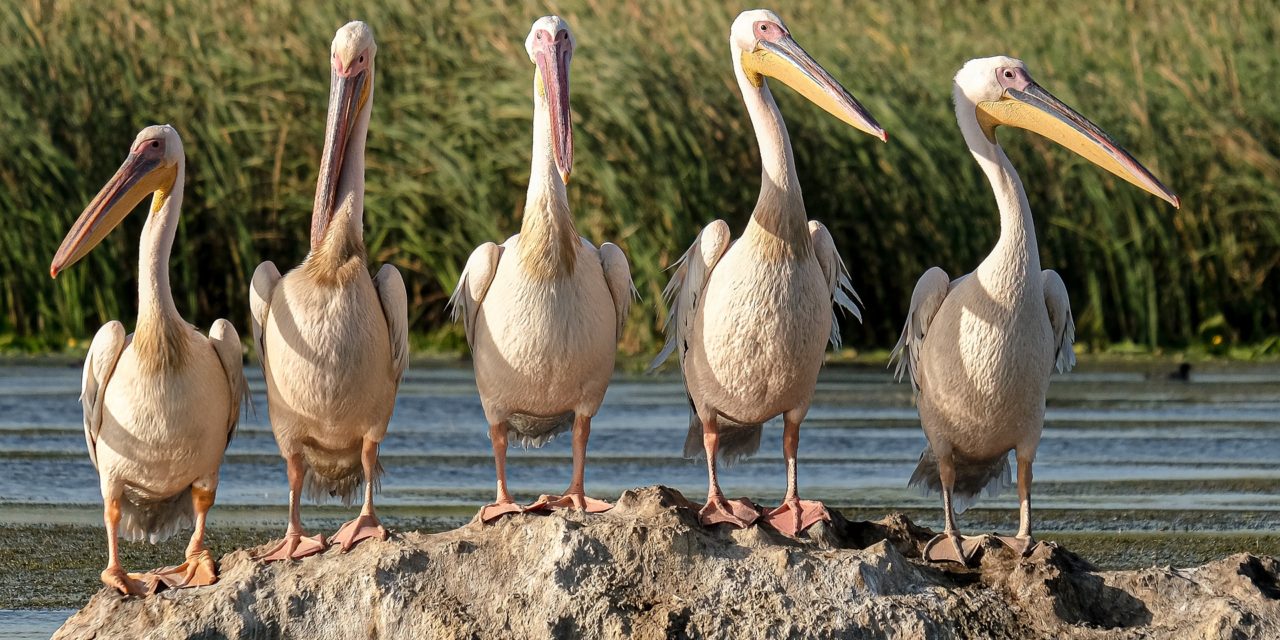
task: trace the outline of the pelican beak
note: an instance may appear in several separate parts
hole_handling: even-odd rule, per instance
[[[311,236],[311,247],[314,251],[322,243],[337,206],[335,199],[344,164],[349,138],[357,118],[367,103],[370,95],[371,87],[369,80],[371,68],[367,66],[359,68],[343,68],[341,62],[335,58],[331,78],[331,88],[324,142],[317,188],[313,209]]]
[[[569,66],[573,47],[569,38],[555,34],[547,43],[536,45],[534,52],[534,60],[538,73],[540,94],[547,100],[551,128],[554,159],[562,181],[568,184],[573,162],[573,139],[569,98]]]
[[[742,54],[741,64],[749,79],[755,87],[761,86],[764,76],[772,77],[784,83],[804,96],[810,101],[850,126],[887,142],[887,133],[857,100],[787,34],[775,41],[759,40],[752,52]]]
[[[110,180],[93,199],[74,224],[56,252],[50,268],[51,277],[56,278],[58,274],[81,259],[100,243],[144,198],[154,192],[171,190],[176,176],[176,165],[162,166],[161,159],[143,154],[141,144],[128,157]]]
[[[1136,186],[1170,203],[1176,208],[1180,207],[1180,199],[1106,133],[1093,123],[1034,82],[1028,79],[1023,87],[1006,87],[1001,100],[980,102],[977,106],[978,120],[989,140],[995,141],[995,126],[1007,125],[1035,132],[1052,140]]]

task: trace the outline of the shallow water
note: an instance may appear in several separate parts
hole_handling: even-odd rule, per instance
[[[1190,382],[1170,380],[1163,369],[1085,366],[1051,384],[1046,426],[1036,465],[1036,502],[1042,531],[1074,531],[1076,536],[1193,531],[1242,535],[1280,531],[1280,365],[1197,367]],[[942,523],[937,502],[904,486],[925,443],[907,384],[897,384],[880,368],[827,367],[801,435],[801,493],[864,518],[903,509],[927,527]],[[462,367],[412,368],[403,384],[382,454],[386,472],[379,501],[394,518],[462,518],[492,498],[494,476],[487,430],[470,369]],[[8,524],[101,526],[97,478],[86,453],[81,420],[78,366],[21,366],[0,367],[0,520]],[[676,487],[696,501],[706,495],[704,463],[681,458],[689,414],[678,377],[618,375],[593,426],[586,483],[590,494],[611,499],[630,487],[659,483]],[[249,371],[256,413],[245,418],[226,456],[211,528],[222,522],[252,527],[282,523],[287,494],[284,473],[268,423],[261,370]],[[565,488],[570,474],[569,440],[563,437],[538,450],[512,450],[508,464],[510,488],[523,501]],[[785,488],[779,423],[767,427],[759,456],[721,472],[727,495],[749,495],[765,505],[777,501]],[[1016,526],[1016,497],[1006,495],[984,501],[960,522],[995,528]],[[14,637],[27,627],[47,635],[67,613],[0,612],[0,637]],[[347,510],[306,506],[303,518],[341,519]]]

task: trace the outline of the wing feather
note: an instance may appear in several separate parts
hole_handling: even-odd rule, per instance
[[[481,245],[471,254],[455,289],[448,303],[451,308],[452,319],[456,321],[462,317],[468,344],[473,345],[476,318],[481,305],[497,271],[498,263],[505,248],[490,241]]]
[[[919,392],[922,385],[919,363],[920,351],[932,320],[948,294],[953,285],[945,271],[936,266],[926,271],[918,281],[912,295],[910,307],[902,334],[890,355],[890,364],[897,359],[896,378],[901,381],[904,371],[909,375],[915,392]]]
[[[853,288],[848,271],[835,246],[832,236],[822,223],[811,219],[808,224],[816,256],[827,281],[828,290],[832,303],[832,321],[829,339],[833,348],[839,349],[841,345],[841,337],[837,310],[852,316],[861,322],[861,299]]]
[[[685,339],[689,335],[708,280],[712,271],[730,245],[730,233],[728,225],[722,220],[715,220],[706,226],[698,235],[693,244],[673,266],[676,270],[662,293],[669,306],[665,327],[667,339],[663,349],[648,367],[654,369],[668,358]],[[679,356],[683,359],[683,348]]]
[[[1077,364],[1074,352],[1075,327],[1067,291],[1064,283],[1059,275],[1053,270],[1043,270],[1042,275],[1045,301],[1054,335],[1055,355],[1055,368],[1060,374],[1069,371]]]
[[[82,392],[80,398],[83,409],[85,438],[90,458],[96,470],[97,467],[96,444],[97,437],[102,425],[106,388],[113,374],[125,347],[130,341],[125,332],[123,325],[118,321],[110,321],[100,328],[92,342],[85,361],[82,380]]]
[[[243,346],[233,325],[225,319],[217,319],[209,330],[208,339],[219,359],[230,390],[231,404],[227,429],[227,443],[228,447],[234,436],[243,407],[249,402],[248,386],[243,370]]]
[[[389,345],[397,382],[401,380],[407,365],[409,354],[408,340],[407,297],[406,289],[401,274],[393,265],[384,264],[374,278],[374,284],[388,328]]]
[[[264,345],[264,330],[270,310],[270,306],[274,290],[281,278],[278,268],[270,261],[265,261],[256,268],[251,283],[250,297],[251,325],[255,348],[260,362],[264,369],[267,367],[267,356]]]
[[[624,252],[616,245],[605,241],[598,250],[603,269],[606,282],[614,303],[616,322],[616,337],[620,341],[633,298],[638,298],[638,292],[635,288],[630,272],[627,258]]]

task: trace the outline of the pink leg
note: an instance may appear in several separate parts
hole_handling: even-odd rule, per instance
[[[205,548],[204,539],[207,515],[214,502],[216,491],[192,486],[191,492],[195,521],[195,528],[185,554],[186,560],[183,564],[154,571],[155,576],[169,588],[180,588],[213,585],[217,580],[216,566],[209,551]]]
[[[101,581],[107,586],[115,589],[123,595],[148,595],[155,592],[156,588],[154,581],[146,581],[141,575],[125,573],[119,561],[118,534],[120,515],[119,497],[114,497],[104,500],[104,523],[107,531],[109,561],[107,566],[100,574]]]
[[[575,417],[572,442],[573,458],[573,473],[570,485],[564,494],[558,496],[544,495],[528,507],[529,510],[572,508],[590,513],[597,513],[607,511],[613,507],[611,503],[585,496],[584,487],[585,459],[589,437],[591,417],[579,415]]]
[[[707,411],[712,415],[702,419],[704,447],[707,460],[709,483],[707,502],[699,512],[700,522],[705,526],[724,523],[739,528],[749,527],[761,516],[760,511],[747,499],[726,500],[718,483],[716,463],[719,434],[717,419],[713,412]]]
[[[490,425],[490,437],[494,457],[497,480],[497,489],[495,502],[482,507],[479,515],[482,522],[488,523],[496,520],[507,514],[523,512],[523,508],[515,503],[508,491],[506,477],[506,461],[509,427],[504,420]]]
[[[952,497],[955,478],[954,460],[950,451],[938,455],[938,462],[944,510],[944,532],[926,543],[923,553],[925,560],[937,562],[949,561],[965,565],[970,565],[985,536],[961,536],[956,525]]]
[[[339,545],[344,553],[349,550],[362,540],[373,538],[385,541],[389,535],[376,516],[373,505],[374,476],[377,468],[379,443],[367,439],[363,442],[361,459],[365,478],[365,496],[361,514],[356,518],[344,524],[329,542],[333,545]]]
[[[304,468],[301,453],[293,455],[286,459],[288,480],[290,488],[289,522],[285,537],[268,552],[255,559],[267,562],[291,559],[300,559],[324,551],[326,546],[322,536],[318,534],[310,537],[306,536],[301,523],[299,503],[304,476]]]
[[[1016,536],[1000,536],[996,538],[1022,556],[1027,556],[1035,547],[1037,543],[1031,533],[1031,501],[1030,492],[1032,480],[1032,460],[1030,456],[1023,456],[1020,451],[1017,458],[1018,489],[1020,501],[1020,527]]]
[[[789,417],[784,417],[783,451],[787,466],[788,488],[781,506],[768,512],[765,517],[767,522],[777,530],[791,537],[795,537],[801,532],[820,521],[830,521],[830,515],[825,506],[819,501],[800,500],[798,496],[798,479],[797,460],[800,422]]]

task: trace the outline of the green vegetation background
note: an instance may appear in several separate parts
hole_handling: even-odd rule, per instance
[[[613,240],[628,252],[643,303],[635,305],[623,350],[637,355],[655,347],[665,272],[707,221],[722,217],[741,230],[759,186],[758,152],[730,68],[727,31],[740,3],[604,0],[528,3],[447,2],[299,3],[289,0],[107,0],[99,2],[13,0],[0,10],[0,349],[56,349],[91,335],[105,319],[135,317],[137,240],[145,208],[136,213],[89,258],[52,282],[47,265],[71,222],[124,158],[135,132],[149,123],[172,122],[183,135],[189,166],[182,222],[172,260],[174,294],[186,318],[201,326],[227,316],[247,335],[247,279],[264,258],[290,269],[304,256],[328,89],[328,47],[334,30],[350,18],[369,21],[380,43],[368,155],[366,237],[373,263],[396,263],[409,286],[410,320],[419,348],[460,349],[462,332],[447,321],[444,302],[473,246],[517,231],[529,167],[532,68],[521,45],[533,17],[554,11],[572,23],[578,42],[571,75],[577,163],[569,194],[580,232],[593,241]],[[1004,131],[1001,139],[1022,176],[1036,217],[1043,262],[1066,279],[1083,345],[1130,343],[1147,348],[1245,344],[1275,352],[1280,303],[1280,12],[1270,0],[1205,2],[838,1],[796,0],[776,6],[800,43],[865,103],[891,134],[887,145],[846,127],[784,88],[776,91],[793,139],[809,215],[830,226],[867,308],[864,325],[844,328],[850,345],[882,349],[896,339],[915,279],[932,264],[959,276],[976,266],[997,237],[998,223],[989,187],[964,148],[950,105],[950,77],[967,58],[1003,53],[1024,58],[1040,83],[1101,125],[1183,197],[1180,212],[1031,133]]]

